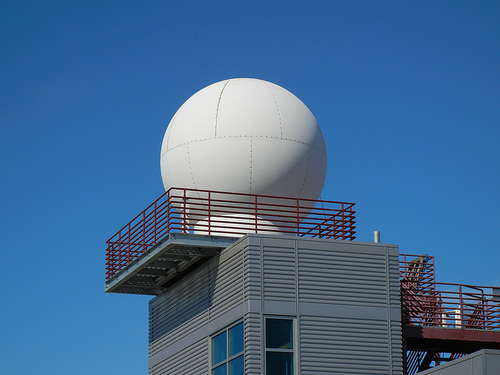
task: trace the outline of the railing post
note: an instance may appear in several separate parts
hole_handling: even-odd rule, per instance
[[[208,235],[211,235],[211,193],[212,192],[208,191],[208,218],[207,216],[208,222]]]
[[[108,240],[106,241],[107,245],[106,262],[106,279],[109,279],[110,277],[110,271],[109,273],[110,267],[110,240]]]
[[[464,325],[464,317],[463,312],[464,314],[463,302],[462,285],[459,285],[459,328],[462,329]]]
[[[254,224],[255,232],[257,235],[258,231],[258,196],[256,195],[254,195]],[[245,225],[244,223],[243,225]]]
[[[167,212],[166,221],[167,219],[166,232],[169,233],[170,233],[173,224],[172,223],[172,215],[171,211],[173,208],[171,200],[171,189],[169,189],[169,190],[167,193],[167,197],[166,206]]]
[[[143,247],[142,252],[145,252],[146,250],[146,214],[144,210],[142,217],[143,215],[142,222],[143,220],[142,229],[142,237]]]
[[[186,190],[184,187],[183,192],[183,208],[182,213],[183,211],[182,220],[182,232],[185,233],[186,233],[186,215],[187,217],[186,210],[186,206],[187,208],[186,201]]]
[[[296,226],[297,236],[300,236],[300,226],[299,228],[300,221],[300,217],[299,213],[300,209],[299,207],[300,207],[299,199],[297,197],[296,202],[296,210],[297,208],[296,217]]]
[[[159,201],[155,201],[154,209],[153,222],[153,242],[156,243],[157,241],[157,214],[158,216],[157,203]]]
[[[130,237],[130,233],[131,227],[129,222],[128,225],[128,240],[127,257],[127,263],[130,263],[131,259],[131,246]]]
[[[119,265],[117,267],[116,264],[119,264],[120,257],[121,259],[123,249],[122,248],[122,230],[120,230],[119,235],[118,256],[118,260],[115,251],[114,262],[114,266],[113,268],[119,267]],[[113,275],[116,273],[114,270]]]
[[[341,214],[342,226],[341,224],[342,232],[342,239],[345,240],[345,234],[346,230],[345,225],[346,225],[345,220],[345,207],[343,202],[341,205]]]

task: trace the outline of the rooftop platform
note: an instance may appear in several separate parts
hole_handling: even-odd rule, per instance
[[[170,241],[173,237],[178,238],[180,234],[196,234],[220,237],[239,237],[249,233],[274,234],[285,234],[303,237],[349,240],[355,240],[355,218],[354,203],[304,199],[191,189],[171,188],[121,229],[107,241],[106,262],[106,279],[110,280],[130,265],[143,254],[149,253],[163,244]],[[217,240],[224,244],[223,240]]]
[[[223,249],[235,242],[239,237],[197,235],[193,234],[176,234],[172,233],[163,238],[144,253],[122,269],[121,271],[105,282],[105,292],[135,294],[156,295],[162,292],[166,287],[196,266],[215,255]]]

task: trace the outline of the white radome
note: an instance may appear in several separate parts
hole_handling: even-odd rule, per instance
[[[297,198],[319,199],[326,175],[327,157],[323,136],[315,118],[308,108],[294,95],[278,85],[258,79],[240,78],[217,82],[197,92],[182,105],[169,123],[162,144],[160,161],[162,178],[166,191],[173,187],[200,189]]]
[[[160,161],[162,178],[166,190],[173,188],[182,188],[318,200],[325,180],[327,161],[324,139],[316,120],[310,111],[296,96],[279,86],[262,80],[241,78],[222,81],[211,85],[201,90],[188,99],[178,110],[168,125],[162,144]],[[197,234],[210,234],[208,228],[223,227],[226,234],[243,234],[257,225],[257,232],[283,233],[291,223],[282,220],[280,212],[269,212],[269,204],[278,204],[275,200],[265,198],[259,201],[268,204],[266,214],[260,214],[255,218],[252,206],[239,205],[238,214],[215,213],[213,208],[209,209],[205,193],[188,192],[186,204],[174,206],[186,221],[187,225]],[[304,220],[314,203],[301,200],[299,220]],[[247,196],[231,196],[218,197],[222,199],[247,203],[253,201]],[[295,204],[290,202],[280,204]]]

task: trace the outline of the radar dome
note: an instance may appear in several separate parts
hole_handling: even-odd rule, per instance
[[[278,85],[258,79],[240,78],[217,82],[197,92],[180,107],[168,125],[162,144],[160,162],[162,179],[166,190],[175,187],[297,198],[319,199],[326,175],[327,157],[323,136],[315,118],[308,108],[294,95]]]

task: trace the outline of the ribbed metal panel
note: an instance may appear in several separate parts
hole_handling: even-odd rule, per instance
[[[402,329],[400,320],[392,320],[390,326],[390,333],[392,338],[390,347],[391,351],[391,356],[390,361],[392,374],[403,374],[403,363],[402,338]]]
[[[299,361],[298,374],[318,375],[343,374],[402,374],[402,359],[398,272],[398,253],[397,246],[281,236],[249,235],[221,252],[220,257],[216,257],[172,286],[165,294],[154,299],[150,305],[150,374],[189,374],[208,373],[208,349],[209,335],[241,318],[245,321],[245,375],[264,375],[263,323],[265,316],[287,316],[297,319],[297,354]]]
[[[291,302],[295,302],[296,294],[296,262],[294,241],[282,239],[280,240],[270,239],[266,239],[264,243],[265,249],[263,253],[263,272],[264,276],[262,286],[263,284],[264,299],[269,300]]]
[[[228,259],[224,259],[225,254],[221,255],[222,259],[219,265],[210,269],[209,277],[210,281],[209,285],[210,297],[209,320],[212,321],[239,305],[243,303],[243,251],[238,251]]]
[[[293,240],[262,238],[260,243],[263,260],[261,282],[264,287],[264,314],[294,314],[293,305],[283,305],[278,302],[297,302],[297,318],[299,322],[299,361],[300,373],[315,374],[402,374],[401,331],[399,309],[398,254],[396,247],[387,248],[381,245],[318,240]]]
[[[171,375],[204,375],[208,374],[208,362],[205,354],[208,352],[208,342],[205,338],[194,343],[181,352],[179,352],[168,359],[169,360],[164,361],[157,365],[150,368],[149,373],[152,375],[166,374]]]
[[[262,375],[264,372],[262,367],[263,363],[262,358],[262,349],[261,316],[257,313],[247,313],[244,320],[245,326],[245,375]]]
[[[361,304],[365,306],[383,307],[386,303],[386,280],[387,270],[385,254],[373,254],[368,258],[365,253],[357,253],[354,248],[352,252],[334,251],[327,249],[315,249],[301,248],[299,255],[299,297],[301,302],[347,304]]]
[[[309,374],[388,374],[388,366],[391,361],[387,344],[388,340],[387,322],[363,319],[337,318],[314,316],[301,316],[300,321],[300,352],[301,372]]]
[[[183,279],[171,287],[167,293],[154,299],[150,303],[150,318],[149,327],[150,344],[149,351],[152,356],[174,342],[207,324],[208,320],[208,309],[210,301],[209,284],[209,266],[207,265],[195,271],[189,279]]]
[[[262,290],[261,278],[262,272],[261,267],[262,261],[260,247],[260,239],[256,238],[248,238],[246,246],[242,249],[244,266],[244,300],[248,303],[251,301],[258,301],[257,306],[260,311]],[[260,312],[250,312],[245,314],[244,318],[245,332],[245,375],[263,375],[262,345],[261,316]]]
[[[225,315],[243,303],[243,251],[226,248],[219,256],[215,257],[170,287],[165,294],[157,297],[150,302],[150,343],[149,347],[150,357],[150,374],[195,374],[208,372],[208,328],[212,322],[219,319],[224,322]],[[182,362],[190,362],[188,367],[183,368]],[[226,324],[232,323],[229,319]],[[195,339],[197,344],[192,343]]]
[[[389,325],[390,339],[391,337],[390,346],[391,354],[390,361],[392,374],[403,374],[403,362],[402,339],[402,327],[400,318],[401,314],[400,309],[400,302],[399,279],[399,265],[398,256],[394,255],[394,250],[390,255],[388,250],[388,276],[387,281],[388,289],[388,293],[387,297],[389,306],[393,312],[390,317]]]
[[[244,257],[244,295],[245,301],[252,300],[260,300],[262,295],[262,289],[261,276],[262,272],[261,267],[262,261],[261,259],[260,242],[258,238],[248,238],[248,245],[244,247],[243,251]]]

